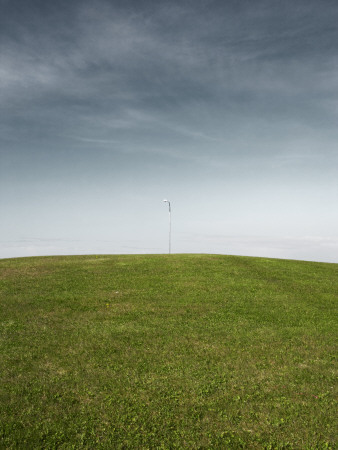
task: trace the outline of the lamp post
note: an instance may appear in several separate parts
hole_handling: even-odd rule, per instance
[[[165,199],[162,201],[168,203],[169,211],[169,255],[171,252],[171,205],[169,200]]]

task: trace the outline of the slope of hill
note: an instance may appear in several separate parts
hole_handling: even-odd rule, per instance
[[[100,256],[43,257],[0,260],[0,378],[0,448],[7,448],[245,448],[334,448],[336,429],[336,347],[338,284],[338,265],[273,259],[204,255]]]

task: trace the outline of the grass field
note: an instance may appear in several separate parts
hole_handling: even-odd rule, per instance
[[[261,448],[335,448],[337,444],[336,377],[338,274],[338,264],[331,264],[229,256],[189,255],[99,256],[42,257],[0,260],[0,448]]]

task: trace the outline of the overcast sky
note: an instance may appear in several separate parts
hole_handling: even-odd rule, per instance
[[[0,257],[60,254],[131,253],[164,253],[168,251],[168,206],[162,200],[167,197],[172,203],[172,252],[217,253],[338,262],[338,2],[327,0],[232,0],[151,1],[105,0],[0,0]]]

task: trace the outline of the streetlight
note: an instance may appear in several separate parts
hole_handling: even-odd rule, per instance
[[[169,200],[165,199],[162,201],[168,203],[169,209],[169,255],[171,252],[171,205]]]

